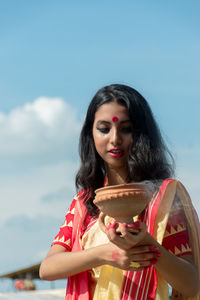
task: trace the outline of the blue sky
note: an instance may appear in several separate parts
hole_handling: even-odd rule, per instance
[[[82,122],[89,102],[96,91],[104,85],[116,82],[131,85],[141,92],[150,104],[167,142],[175,157],[177,166],[177,177],[183,182],[190,193],[199,215],[200,143],[199,133],[200,95],[199,73],[200,65],[199,55],[200,51],[200,22],[199,17],[200,5],[199,1],[186,1],[182,0],[170,1],[113,1],[62,1],[37,1],[9,0],[0,2],[0,136],[1,140],[0,159],[1,163],[0,182],[2,196],[0,230],[1,235],[6,242],[1,250],[0,269],[5,272],[39,262],[47,251],[53,238],[64,218],[65,213],[75,191],[74,177],[78,167],[78,138]]]

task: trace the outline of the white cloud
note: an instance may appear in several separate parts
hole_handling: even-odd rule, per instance
[[[27,172],[16,174],[5,174],[0,177],[1,203],[1,213],[0,224],[8,218],[16,214],[22,214],[29,217],[37,216],[40,213],[50,216],[56,216],[63,219],[68,205],[69,205],[72,200],[75,193],[75,189],[74,180],[78,165],[76,162],[63,161],[63,162],[52,165],[38,167]],[[57,200],[53,201],[42,201],[45,195],[54,194],[59,193],[60,189],[65,189],[65,193],[66,193],[64,201]]]
[[[78,141],[81,124],[77,117],[76,112],[70,105],[60,98],[52,98],[40,97],[31,103],[27,103],[22,107],[15,108],[7,114],[0,113],[0,139],[1,141],[0,154],[1,167],[0,172],[0,177],[1,199],[3,199],[1,207],[1,223],[11,216],[17,214],[23,214],[28,217],[35,216],[40,212],[52,216],[56,215],[63,218],[67,203],[70,203],[75,192],[74,179],[78,166]],[[58,195],[58,201],[40,201],[48,195],[52,200],[52,197]],[[65,198],[62,193],[63,201],[60,201],[62,189],[66,193]]]
[[[76,111],[70,105],[60,98],[54,98],[40,97],[33,102],[25,104],[24,106],[13,109],[9,114],[0,113],[0,137],[1,141],[0,154],[0,159],[9,159],[14,160],[21,159],[33,158],[33,161],[41,161],[40,158],[44,158],[44,161],[49,161],[53,160],[57,157],[58,160],[62,158],[70,157],[74,157],[74,151],[77,151],[77,143],[81,125],[77,118]]]

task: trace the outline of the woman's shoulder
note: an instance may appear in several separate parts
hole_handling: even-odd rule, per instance
[[[175,178],[168,178],[164,180],[163,181],[160,186],[159,190],[163,195],[166,191],[168,195],[174,195],[175,198],[180,200],[179,201],[183,203],[181,204],[188,202],[186,203],[190,203],[191,206],[191,199],[188,191],[188,187],[185,186],[179,179]]]
[[[166,186],[171,183],[171,185],[177,186],[175,187],[178,189],[182,189],[186,190],[185,184],[179,179],[175,178],[167,178],[163,180],[161,184],[161,186],[164,185]]]
[[[180,180],[176,178],[165,178],[167,179],[158,180],[154,181],[153,184],[153,190],[157,191],[156,192],[155,195],[158,192],[164,195],[165,192],[168,192],[168,194],[176,194],[180,192],[181,191],[185,191],[183,192],[188,193],[186,188]]]
[[[178,186],[184,186],[183,184],[179,179],[170,177],[171,178],[167,178],[160,180],[156,180],[155,182],[159,181],[157,182],[160,183],[160,186],[166,186],[171,183],[172,184]]]

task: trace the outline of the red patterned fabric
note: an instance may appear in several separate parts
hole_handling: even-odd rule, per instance
[[[169,251],[175,255],[180,256],[188,254],[192,254],[192,252],[190,244],[189,237],[186,226],[185,216],[182,208],[180,207],[175,207],[170,214],[169,219],[168,217],[168,222],[165,233],[162,245]]]
[[[66,248],[67,251],[71,251],[71,247],[72,243],[71,239],[72,235],[72,231],[74,216],[75,203],[76,201],[74,198],[66,214],[64,223],[61,225],[59,233],[56,236],[52,244],[52,245],[57,244],[62,246]]]

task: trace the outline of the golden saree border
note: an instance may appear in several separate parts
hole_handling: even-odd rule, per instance
[[[124,274],[123,270],[114,267],[109,265],[102,265],[104,266],[97,267],[92,269],[92,274],[91,275],[94,280],[93,286],[90,286],[90,293],[93,295],[92,300],[115,300],[120,298],[121,291],[121,287],[123,282],[123,278]],[[100,245],[104,243],[108,243],[109,241],[107,237],[104,232],[100,229],[98,219],[94,224],[89,230],[85,232],[82,238],[82,248],[86,249]],[[105,221],[106,225],[114,219],[107,216]]]
[[[120,299],[120,298],[124,275],[122,270],[111,266],[109,265],[105,265],[101,267],[101,269],[100,276],[97,282],[97,283],[94,295],[93,300],[115,300]]]

